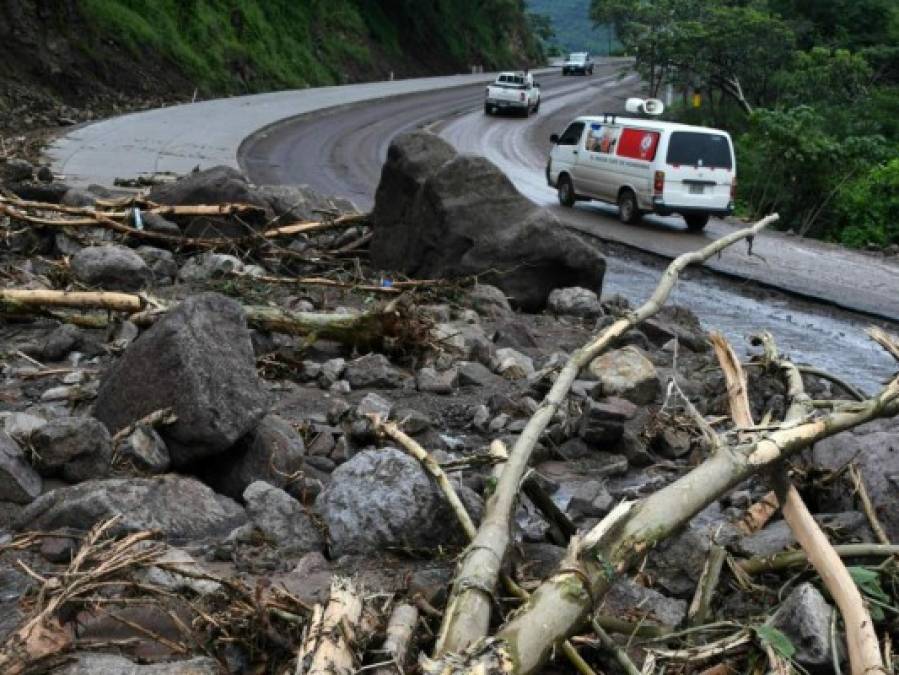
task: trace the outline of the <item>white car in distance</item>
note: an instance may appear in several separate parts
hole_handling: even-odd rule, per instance
[[[538,113],[540,104],[540,87],[533,79],[532,74],[525,72],[500,72],[494,82],[486,87],[485,114],[490,115],[500,112],[513,112],[527,117],[531,112]]]

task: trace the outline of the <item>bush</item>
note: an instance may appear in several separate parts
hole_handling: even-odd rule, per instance
[[[858,178],[846,184],[839,190],[835,203],[835,210],[840,220],[838,228],[832,234],[845,245],[857,248],[872,245],[883,247],[893,244],[899,244],[899,159],[895,159],[874,168]]]

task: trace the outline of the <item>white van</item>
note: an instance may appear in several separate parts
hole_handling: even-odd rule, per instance
[[[645,212],[664,215],[681,214],[692,232],[703,230],[711,215],[722,216],[733,213],[736,184],[736,168],[732,142],[729,134],[720,130],[647,119],[627,118],[607,114],[576,118],[561,135],[553,134],[551,138],[553,145],[546,171],[547,182],[557,189],[560,203],[569,207],[579,200],[597,200],[618,204],[621,222],[636,223]]]

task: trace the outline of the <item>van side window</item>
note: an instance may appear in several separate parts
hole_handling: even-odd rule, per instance
[[[655,156],[660,134],[659,132],[632,128],[626,128],[622,131],[618,146],[618,155],[624,157],[648,161],[652,161]]]
[[[723,135],[697,132],[676,131],[671,134],[666,161],[670,165],[678,165],[725,169],[730,170],[733,166],[731,149],[727,137]]]
[[[582,122],[576,122],[569,125],[558,141],[557,145],[577,145],[580,140],[585,124]]]

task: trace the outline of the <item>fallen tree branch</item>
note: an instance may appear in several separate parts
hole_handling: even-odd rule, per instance
[[[868,335],[899,362],[899,337],[894,336],[889,334],[885,331],[875,326],[871,326],[866,331]]]
[[[418,621],[419,611],[414,605],[406,604],[397,604],[392,611],[387,625],[385,641],[380,651],[386,655],[393,665],[378,668],[374,671],[375,675],[403,675],[406,656]]]
[[[774,473],[775,488],[783,515],[798,543],[807,554],[809,560],[839,608],[844,621],[852,675],[863,675],[884,670],[878,639],[872,621],[861,594],[843,562],[810,512],[795,487],[789,480],[783,469]],[[764,346],[766,361],[783,372],[786,381],[789,406],[784,419],[785,424],[795,423],[810,416],[813,411],[799,371],[789,360],[780,358],[771,335],[764,332],[756,341]]]
[[[0,303],[7,312],[25,311],[29,308],[56,308],[97,309],[130,313],[139,312],[146,308],[147,301],[139,295],[105,291],[89,292],[78,292],[36,289],[37,290],[7,289],[0,289]]]
[[[652,547],[681,529],[696,514],[748,478],[772,467],[822,439],[875,419],[899,415],[899,378],[853,411],[838,411],[790,428],[760,434],[750,441],[722,448],[688,473],[643,500],[615,510],[584,538],[577,570],[561,569],[538,588],[524,607],[489,640],[476,645],[462,655],[450,655],[427,664],[426,673],[474,673],[491,663],[508,664],[505,672],[515,675],[535,673],[549,657],[556,643],[577,630],[617,577],[637,564]]]
[[[778,571],[808,564],[807,554],[801,550],[787,551],[768,556],[757,557],[739,561],[735,563],[745,574],[754,575],[774,571]],[[865,557],[878,558],[888,558],[894,555],[899,555],[899,545],[869,544],[843,544],[833,546],[834,551],[842,558],[861,558]]]
[[[560,371],[552,387],[517,439],[494,494],[487,500],[484,517],[476,537],[465,553],[458,567],[434,653],[436,658],[445,653],[459,652],[488,634],[491,600],[510,541],[510,523],[520,484],[528,465],[533,448],[567,395],[577,375],[587,364],[627,331],[659,311],[669,296],[681,271],[689,265],[702,262],[737,241],[756,234],[779,217],[775,214],[762,219],[752,226],[729,234],[699,250],[681,255],[670,264],[649,300],[636,310],[615,321],[592,341],[576,351]]]

